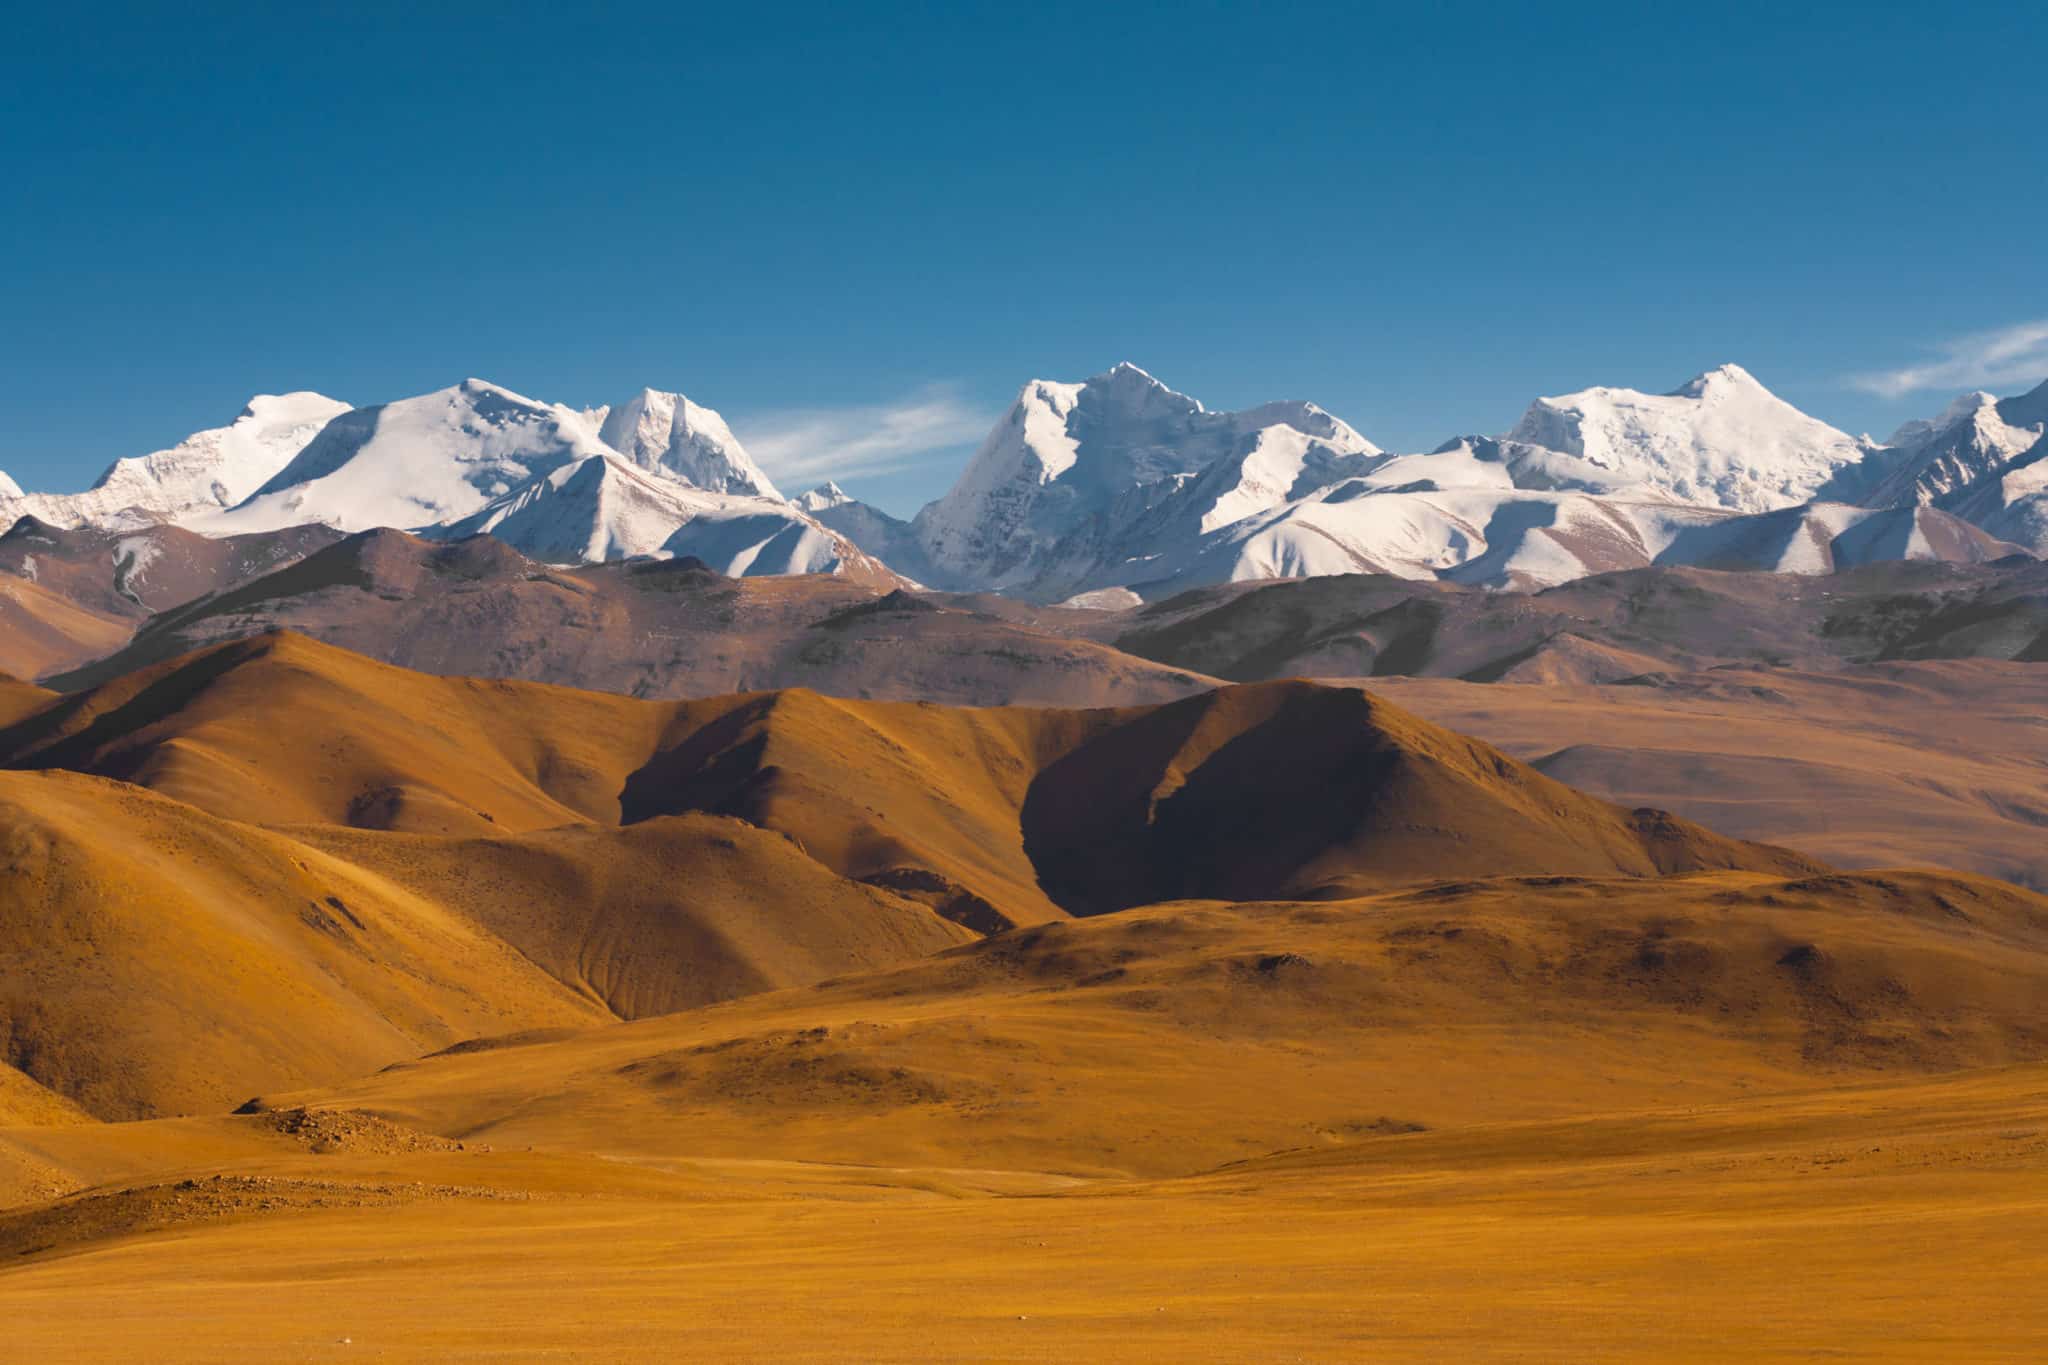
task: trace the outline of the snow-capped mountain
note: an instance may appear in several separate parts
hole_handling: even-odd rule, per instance
[[[1864,500],[1868,505],[1889,507],[1934,502],[1955,493],[2009,465],[2034,447],[2048,430],[2048,382],[2027,394],[2002,400],[1982,391],[1956,398],[1936,419],[1906,423],[1887,443],[1893,453],[1886,478]]]
[[[912,524],[852,497],[835,483],[828,482],[793,499],[793,505],[910,580],[921,584],[935,578]]]
[[[1455,439],[1426,454],[1387,454],[1311,403],[1273,404],[1240,413],[1213,413],[1128,364],[1080,384],[1029,383],[954,487],[911,525],[934,578],[949,587],[994,588],[1052,601],[1125,587],[1155,596],[1210,581],[1368,571],[1515,587],[1545,585],[1604,570],[1670,563],[1814,573],[1886,556],[1974,561],[2014,553],[2017,546],[1943,512],[1854,505],[1907,464],[1911,453],[1851,437],[1783,402],[1739,366],[1713,368],[1666,395],[1603,387],[1536,401],[1507,435]],[[888,528],[855,519],[836,489],[818,499],[851,537],[877,555]],[[2000,523],[2025,530],[2024,508]]]
[[[834,481],[828,481],[790,500],[801,510],[815,514],[851,504],[856,501]]]
[[[704,491],[781,498],[780,492],[748,454],[717,411],[696,404],[682,394],[648,389],[619,405],[593,411],[601,440],[637,467],[675,476]]]
[[[522,484],[573,461],[604,453],[606,448],[582,415],[560,406],[545,404],[481,380],[471,379],[442,391],[350,411],[329,422],[291,461],[238,506],[188,523],[211,534],[265,530],[316,521],[346,531],[427,526],[465,517]]]
[[[1128,582],[1147,598],[1215,582],[1372,572],[1511,589],[1541,588],[1593,574],[1658,564],[1817,575],[1881,559],[1911,558],[1983,563],[2016,552],[2016,548],[1936,509],[1869,509],[1837,504],[1809,504],[1763,513],[1737,513],[1668,501],[1628,501],[1572,492],[1468,488],[1379,490],[1359,479],[1242,522],[1179,553],[1161,556],[1144,566],[1159,577]]]
[[[1028,382],[949,493],[922,510],[912,526],[934,572],[950,581],[995,588],[1020,585],[1042,572],[1044,555],[1086,523],[1116,511],[1132,490],[1196,481],[1198,535],[1333,480],[1352,464],[1380,451],[1345,424],[1309,403],[1274,403],[1243,412],[1212,412],[1127,362],[1081,383]]]
[[[899,580],[851,543],[781,499],[709,492],[647,471],[608,451],[563,465],[504,494],[471,515],[422,531],[428,538],[452,540],[487,533],[533,558],[552,563],[598,562],[642,556],[693,557],[730,576],[830,573],[896,586]]]
[[[1536,400],[1503,439],[1568,455],[1614,478],[1621,485],[1655,490],[1675,500],[1741,512],[1757,512],[1811,501],[1844,470],[1861,464],[1871,447],[1784,402],[1737,365],[1709,370],[1668,394],[1650,394],[1624,388],[1599,387]]]
[[[11,510],[69,524],[165,519],[217,537],[314,523],[347,531],[392,527],[443,537],[489,532],[538,557],[569,562],[647,555],[693,555],[732,574],[833,572],[895,584],[901,581],[844,537],[785,501],[716,413],[677,394],[648,389],[618,407],[581,413],[472,378],[448,389],[360,409],[309,394],[257,398],[235,426],[194,436],[171,451],[117,463],[94,492],[60,500],[23,495]]]
[[[1939,500],[1936,506],[1985,530],[1989,534],[2018,545],[2037,556],[2048,557],[2048,436],[2044,436],[2013,460]]]
[[[0,517],[9,522],[25,514],[59,527],[175,522],[235,505],[284,468],[332,419],[349,410],[349,405],[311,391],[253,397],[232,425],[197,432],[171,448],[114,462],[87,491],[80,493],[27,495],[0,474]]]
[[[680,394],[647,388],[618,406],[577,411],[479,381],[359,410],[310,393],[257,397],[234,424],[112,467],[87,494],[21,494],[0,474],[0,513],[122,532],[156,522],[219,535],[316,523],[348,531],[388,526],[442,539],[486,532],[552,563],[689,555],[732,574],[833,572],[873,581],[1008,592],[1045,600],[1136,591],[1149,598],[1216,581],[1368,571],[1519,589],[1608,570],[1664,563],[1816,574],[1878,558],[1990,559],[2017,552],[2048,553],[2048,384],[2016,399],[1970,394],[1879,447],[1798,412],[1737,366],[1721,366],[1664,395],[1607,387],[1537,400],[1508,434],[1460,438],[1422,453],[1385,452],[1322,407],[1298,400],[1218,413],[1126,363],[1082,382],[1029,382],[950,490],[907,523],[828,484],[786,501],[716,412]]]

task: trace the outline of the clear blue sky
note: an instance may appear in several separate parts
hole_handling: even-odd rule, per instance
[[[2048,318],[2048,88],[2042,6],[1759,5],[593,6],[461,5],[15,7],[0,70],[0,466],[30,487],[81,488],[108,462],[229,419],[251,392],[312,387],[359,404],[422,392],[474,375],[579,406],[665,386],[720,409],[798,484],[845,446],[852,488],[906,511],[948,482],[967,446],[1027,377],[1079,378],[1127,358],[1216,407],[1312,397],[1391,449],[1507,427],[1531,397],[1605,382],[1663,389],[1729,359],[1837,426],[1883,432],[1985,378],[2010,381],[2048,348],[2011,332],[2003,360],[1979,335]],[[1932,362],[1930,371],[1881,394],[1851,380]]]

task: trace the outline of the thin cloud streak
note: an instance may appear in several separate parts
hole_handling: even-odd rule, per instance
[[[792,488],[813,481],[894,473],[930,461],[933,457],[978,442],[996,420],[988,413],[970,408],[948,390],[933,387],[896,403],[796,410],[756,414],[744,423],[734,423],[736,434],[772,477]]]
[[[1915,365],[1857,376],[1850,381],[1853,386],[1890,399],[1929,389],[1959,390],[2030,384],[2048,374],[2048,318],[1973,334],[1941,344],[1939,357]]]

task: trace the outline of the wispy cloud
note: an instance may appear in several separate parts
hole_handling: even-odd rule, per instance
[[[1902,368],[1857,376],[1850,381],[1856,387],[1891,399],[1929,389],[1958,390],[2032,384],[2048,374],[2048,318],[1969,335],[1943,343],[1934,357]]]
[[[770,475],[789,487],[802,487],[809,481],[891,473],[912,467],[980,440],[996,419],[993,414],[969,407],[946,387],[934,386],[893,403],[759,413],[733,424],[737,435]]]

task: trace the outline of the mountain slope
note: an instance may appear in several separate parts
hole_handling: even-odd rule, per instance
[[[622,780],[656,739],[662,719],[654,706],[597,693],[429,676],[391,667],[290,634],[278,633],[216,646],[120,676],[91,690],[62,698],[0,733],[0,760],[13,767],[66,768],[140,784],[228,819],[271,824],[333,823],[438,833],[477,834],[538,829],[578,821],[616,822]]]
[[[1906,506],[1935,502],[1999,471],[2034,447],[2048,430],[2048,382],[2025,395],[2001,400],[1981,391],[1958,398],[1934,420],[1904,424],[1889,442],[1894,454],[1890,473],[1864,501],[1878,507]]]
[[[1210,516],[1229,519],[1303,491],[1349,461],[1377,454],[1377,448],[1312,403],[1278,403],[1238,413],[1212,413],[1127,363],[1079,384],[1031,381],[986,440],[951,490],[921,511],[912,525],[940,583],[996,587],[1023,585],[1041,568],[1039,560],[1056,542],[1111,510],[1131,490],[1211,473],[1204,489]]]
[[[694,815],[635,828],[568,830],[469,842],[367,832],[301,839],[218,817],[136,787],[65,772],[0,774],[0,852],[11,870],[0,889],[0,1041],[21,1071],[103,1119],[227,1108],[257,1089],[336,1080],[476,1036],[658,1012],[914,958],[969,937],[920,907],[833,876],[780,838],[732,821]]]
[[[0,917],[0,1026],[9,1056],[34,1079],[104,1118],[230,1107],[250,1091],[289,1077],[340,1078],[480,1032],[595,1021],[607,1015],[469,925],[283,837],[223,821],[140,789],[67,773],[0,774],[0,836],[9,868]]]
[[[1632,685],[1592,686],[1572,678],[1507,686],[1421,678],[1384,678],[1372,685],[1396,703],[1447,727],[1483,738],[1559,780],[1622,804],[1664,807],[1733,836],[1772,839],[1843,867],[1939,866],[2048,892],[2048,801],[2042,793],[2038,666],[1986,660],[1872,664],[1830,673],[1750,666],[1691,673],[1643,671]]]
[[[646,388],[623,404],[602,410],[599,438],[633,464],[650,472],[665,473],[704,491],[781,500],[782,495],[746,451],[717,412],[694,403],[685,395]]]
[[[157,617],[121,653],[63,677],[65,687],[84,687],[219,642],[286,628],[396,665],[435,673],[523,679],[643,696],[672,697],[798,686],[838,695],[979,705],[1104,705],[1166,700],[1214,684],[1210,680],[998,615],[993,600],[962,602],[881,591],[849,575],[730,579],[685,560],[550,569],[487,537],[440,545],[394,531],[363,533],[275,574]]]
[[[17,767],[66,768],[139,783],[228,819],[471,835],[582,823],[611,824],[699,812],[731,816],[785,835],[833,873],[902,891],[967,924],[1022,923],[1181,896],[1329,896],[1416,878],[1554,871],[1642,876],[1723,866],[1777,872],[1813,866],[1781,850],[1720,840],[1695,826],[1590,800],[1505,757],[1352,690],[1287,683],[1228,689],[1156,707],[1115,710],[978,709],[836,700],[797,690],[663,704],[524,684],[434,678],[387,667],[292,635],[277,635],[205,650],[61,699],[0,732],[0,760]],[[267,720],[281,707],[295,718],[287,732]]]
[[[1862,462],[1867,448],[1846,434],[1805,415],[1771,393],[1739,366],[1725,365],[1702,374],[1668,394],[1655,395],[1624,388],[1595,388],[1535,401],[1505,439],[1558,451],[1657,489],[1678,500],[1742,512],[1758,512],[1811,501],[1837,474]]]
[[[240,505],[187,523],[209,535],[266,530],[315,521],[350,532],[380,527],[414,528],[466,516],[519,485],[575,460],[606,453],[606,448],[583,417],[562,407],[546,405],[481,380],[471,379],[449,389],[349,412],[327,424],[290,462]]]
[[[2022,546],[2031,553],[2048,558],[2048,436],[2043,436],[2024,452],[1967,485],[1939,499],[1939,507],[1981,527],[1989,533]]]
[[[1664,669],[1693,670],[1733,663],[1785,665],[1820,670],[1891,659],[2026,658],[2048,627],[2048,566],[2024,557],[1981,565],[1879,562],[1821,578],[1660,567],[1590,576],[1531,593],[1506,594],[1382,575],[1335,575],[1287,582],[1216,585],[1085,623],[1078,628],[1142,658],[1240,682],[1297,676],[1354,677],[1413,674],[1476,681],[1613,682]],[[1557,664],[1570,672],[1538,679],[1531,673]],[[1913,517],[1906,508],[1885,519]]]
[[[110,530],[88,525],[65,529],[24,515],[0,536],[0,571],[39,584],[92,611],[136,621],[273,572],[340,538],[331,528],[315,525],[291,527],[281,531],[212,538],[169,524]]]
[[[640,470],[613,455],[596,455],[561,466],[491,501],[473,514],[427,532],[433,538],[456,539],[487,533],[537,560],[558,564],[591,563],[643,556],[690,557],[731,576],[832,573],[863,582],[895,586],[900,582],[888,569],[787,503],[763,497],[716,494]]]
[[[1627,812],[1564,787],[1482,744],[1439,729],[1362,691],[1279,683],[1221,690],[1145,712],[1083,742],[1038,775],[1021,813],[1025,846],[1049,895],[1073,913],[1100,913],[1140,904],[1179,899],[1334,898],[1430,877],[1565,874],[1653,876],[1721,867],[1797,874],[1818,866],[1784,850],[1736,844],[1652,810]]]
[[[66,597],[27,580],[0,578],[0,673],[32,679],[73,669],[119,649],[127,640],[133,627],[127,620],[80,606]]]
[[[423,1129],[512,1144],[661,1156],[694,1155],[1160,1177],[1261,1158],[1323,1160],[1472,1123],[1541,1120],[1637,1105],[1689,1104],[2042,1057],[2048,1009],[2035,985],[2048,951],[2048,900],[1990,881],[1907,872],[1783,879],[1725,873],[1651,882],[1549,877],[1440,884],[1342,902],[1169,905],[1015,931],[890,971],[501,1051],[434,1058],[315,1095],[269,1097],[386,1113]]]

